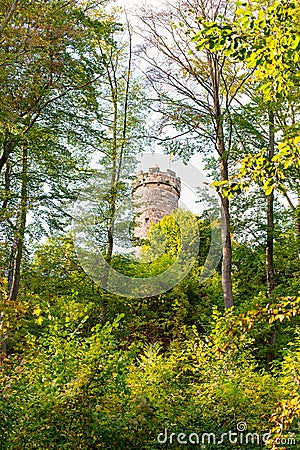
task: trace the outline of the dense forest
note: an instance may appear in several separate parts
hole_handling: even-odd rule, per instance
[[[300,449],[300,183],[300,76],[300,4],[298,0],[148,0],[137,5],[105,0],[0,0],[0,298],[0,450],[57,450],[192,448],[211,449]],[[198,189],[198,198],[207,206],[200,215],[182,208],[152,225],[146,238],[139,242],[139,255],[125,251],[134,219],[125,218],[132,198],[131,185],[140,155],[158,148],[172,161],[198,161],[211,187]],[[220,258],[215,259],[213,247],[217,238]]]

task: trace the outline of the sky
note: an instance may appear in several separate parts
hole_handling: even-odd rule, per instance
[[[115,0],[115,4],[119,6],[125,7],[127,9],[134,8],[136,5],[141,6],[147,6],[156,5],[162,2],[158,0],[130,0],[126,1],[122,0]]]
[[[112,4],[126,9],[127,16],[130,22],[134,25],[138,25],[138,18],[136,17],[137,9],[141,6],[151,6],[162,5],[163,0],[115,0]],[[185,178],[185,182],[182,183],[181,206],[193,210],[194,213],[200,213],[201,208],[198,202],[198,198],[188,186]],[[154,142],[151,150],[152,152],[154,147],[155,154],[150,157],[149,164],[151,166],[159,165],[163,171],[168,167],[172,169],[174,164],[169,157],[162,158],[163,148]],[[194,155],[189,162],[192,167],[203,172],[203,165],[201,155]],[[147,154],[149,150],[147,148],[143,157],[143,170],[147,171],[147,163],[148,159]],[[134,45],[141,43],[141,39],[137,34],[133,38]]]

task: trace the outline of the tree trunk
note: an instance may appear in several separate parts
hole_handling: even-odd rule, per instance
[[[15,301],[17,298],[19,290],[21,264],[23,249],[26,223],[27,205],[27,179],[28,157],[28,150],[26,144],[23,148],[21,186],[21,199],[19,215],[15,232],[13,243],[11,247],[11,251],[8,272],[8,289],[7,300],[11,301]],[[6,343],[7,333],[1,336],[1,353],[0,358],[2,364],[7,354],[7,345]],[[6,178],[6,186],[9,191],[9,166],[7,158],[6,160],[7,167]],[[6,298],[2,301],[6,302]]]
[[[210,74],[212,86],[214,110],[216,133],[216,148],[220,158],[220,177],[221,181],[228,181],[228,152],[225,145],[223,123],[223,117],[220,98],[220,90],[221,70],[219,63],[218,56],[209,52],[207,54],[207,60],[210,67]],[[232,267],[232,251],[230,229],[230,217],[229,202],[228,198],[221,196],[222,235],[222,249],[223,253],[222,264],[222,287],[224,299],[224,304],[225,308],[229,308],[234,305],[232,289],[232,279],[231,275]]]
[[[1,34],[6,26],[7,26],[13,15],[19,2],[19,0],[13,0],[13,1],[4,18],[1,24],[0,25],[0,32]]]
[[[232,251],[230,229],[230,219],[229,200],[225,197],[221,197],[221,201],[222,209],[221,207],[222,221],[222,245],[223,249],[222,268],[222,285],[224,300],[224,304],[225,308],[229,308],[234,305],[232,289],[232,280],[231,276],[232,266]],[[227,160],[221,160],[221,181],[228,180],[228,173]]]
[[[298,191],[298,202],[296,210],[296,233],[299,238],[300,236],[300,188]],[[300,258],[300,255],[299,256]]]
[[[5,192],[2,206],[1,207],[1,215],[0,220],[3,221],[5,220],[5,215],[10,193],[10,165],[7,159],[6,163],[5,180]],[[2,364],[6,355],[7,351],[6,344],[6,336],[5,334],[0,336],[0,340],[1,344],[0,349],[0,364]],[[6,295],[3,295],[2,303],[3,305],[6,301]],[[2,329],[3,325],[3,320],[1,320],[0,323],[0,329]],[[1,319],[3,319],[3,315],[1,315]]]
[[[267,286],[267,295],[270,296],[275,288],[274,259],[274,192],[267,196],[267,229],[266,252],[266,264]],[[269,110],[268,114],[269,118],[269,146],[268,157],[270,161],[273,157],[275,152],[275,131],[274,114],[272,110]],[[266,358],[266,369],[270,371],[270,363],[274,360],[276,352],[276,346],[277,332],[276,328],[275,328],[269,340],[269,347]]]
[[[112,147],[111,162],[112,163],[110,177],[110,194],[109,205],[110,211],[107,235],[107,247],[105,257],[106,264],[111,265],[114,246],[114,233],[118,192],[118,185],[121,175],[121,171],[123,160],[127,135],[128,110],[129,104],[131,78],[132,56],[132,36],[128,20],[127,22],[129,41],[128,39],[129,46],[128,69],[125,79],[124,106],[121,106],[122,102],[119,97],[120,96],[119,81],[117,77],[118,58],[114,61],[112,57],[105,66],[110,89],[113,114],[112,133],[112,139],[113,143]],[[108,305],[108,301],[105,295],[102,302],[101,322],[106,322],[106,314]],[[106,290],[108,284],[108,280],[110,268],[105,266],[102,280],[102,287]],[[123,123],[120,140],[118,135],[120,115]],[[105,62],[104,55],[100,47],[99,49]]]
[[[269,296],[273,291],[275,286],[274,263],[274,198],[274,192],[267,196],[267,231],[266,254],[266,262],[267,284],[267,292]],[[270,161],[273,157],[275,152],[275,137],[274,114],[272,111],[269,111],[269,146],[268,157]]]
[[[6,164],[8,160],[9,156],[13,151],[14,149],[16,144],[16,140],[8,133],[8,134],[9,135],[4,138],[2,155],[1,154],[0,161],[0,175],[1,173],[3,168]]]
[[[107,246],[105,256],[105,260],[109,267],[111,264],[112,257],[114,245],[114,231],[115,219],[116,203],[116,199],[114,195],[112,199],[111,198],[110,211],[109,224],[107,232]],[[105,265],[102,277],[102,287],[106,290],[107,288],[109,272],[110,268]],[[106,307],[107,307],[107,302],[103,297],[103,303],[102,320],[104,320]]]
[[[273,212],[274,206],[274,195],[272,192],[267,198],[267,231],[266,254],[266,263],[267,285],[267,292],[269,296],[272,293],[275,287],[274,263],[274,245],[273,241],[274,227],[274,216]]]
[[[6,338],[6,333],[3,333],[0,337],[1,342],[0,351],[0,365],[4,363],[4,359],[5,359],[7,353]],[[1,319],[0,324],[0,329],[3,330],[3,314],[2,312],[0,319]],[[3,297],[2,304],[4,304],[6,300],[5,297],[4,299]]]
[[[25,230],[26,225],[27,205],[27,179],[28,157],[28,150],[26,144],[23,148],[22,169],[21,201],[18,224],[13,243],[11,249],[10,264],[8,274],[8,300],[15,301],[17,298],[19,290],[20,278],[21,263],[23,250]]]

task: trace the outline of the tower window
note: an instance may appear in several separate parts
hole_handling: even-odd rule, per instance
[[[145,223],[149,223],[149,218],[145,218]]]

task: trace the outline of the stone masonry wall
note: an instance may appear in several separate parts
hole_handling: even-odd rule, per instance
[[[181,184],[180,180],[173,171],[169,169],[165,172],[161,172],[158,166],[153,168],[149,168],[148,172],[139,172],[136,177],[133,183],[133,196],[135,221],[134,236],[140,238],[145,239],[151,223],[158,223],[165,215],[169,215],[177,210],[181,189]]]

